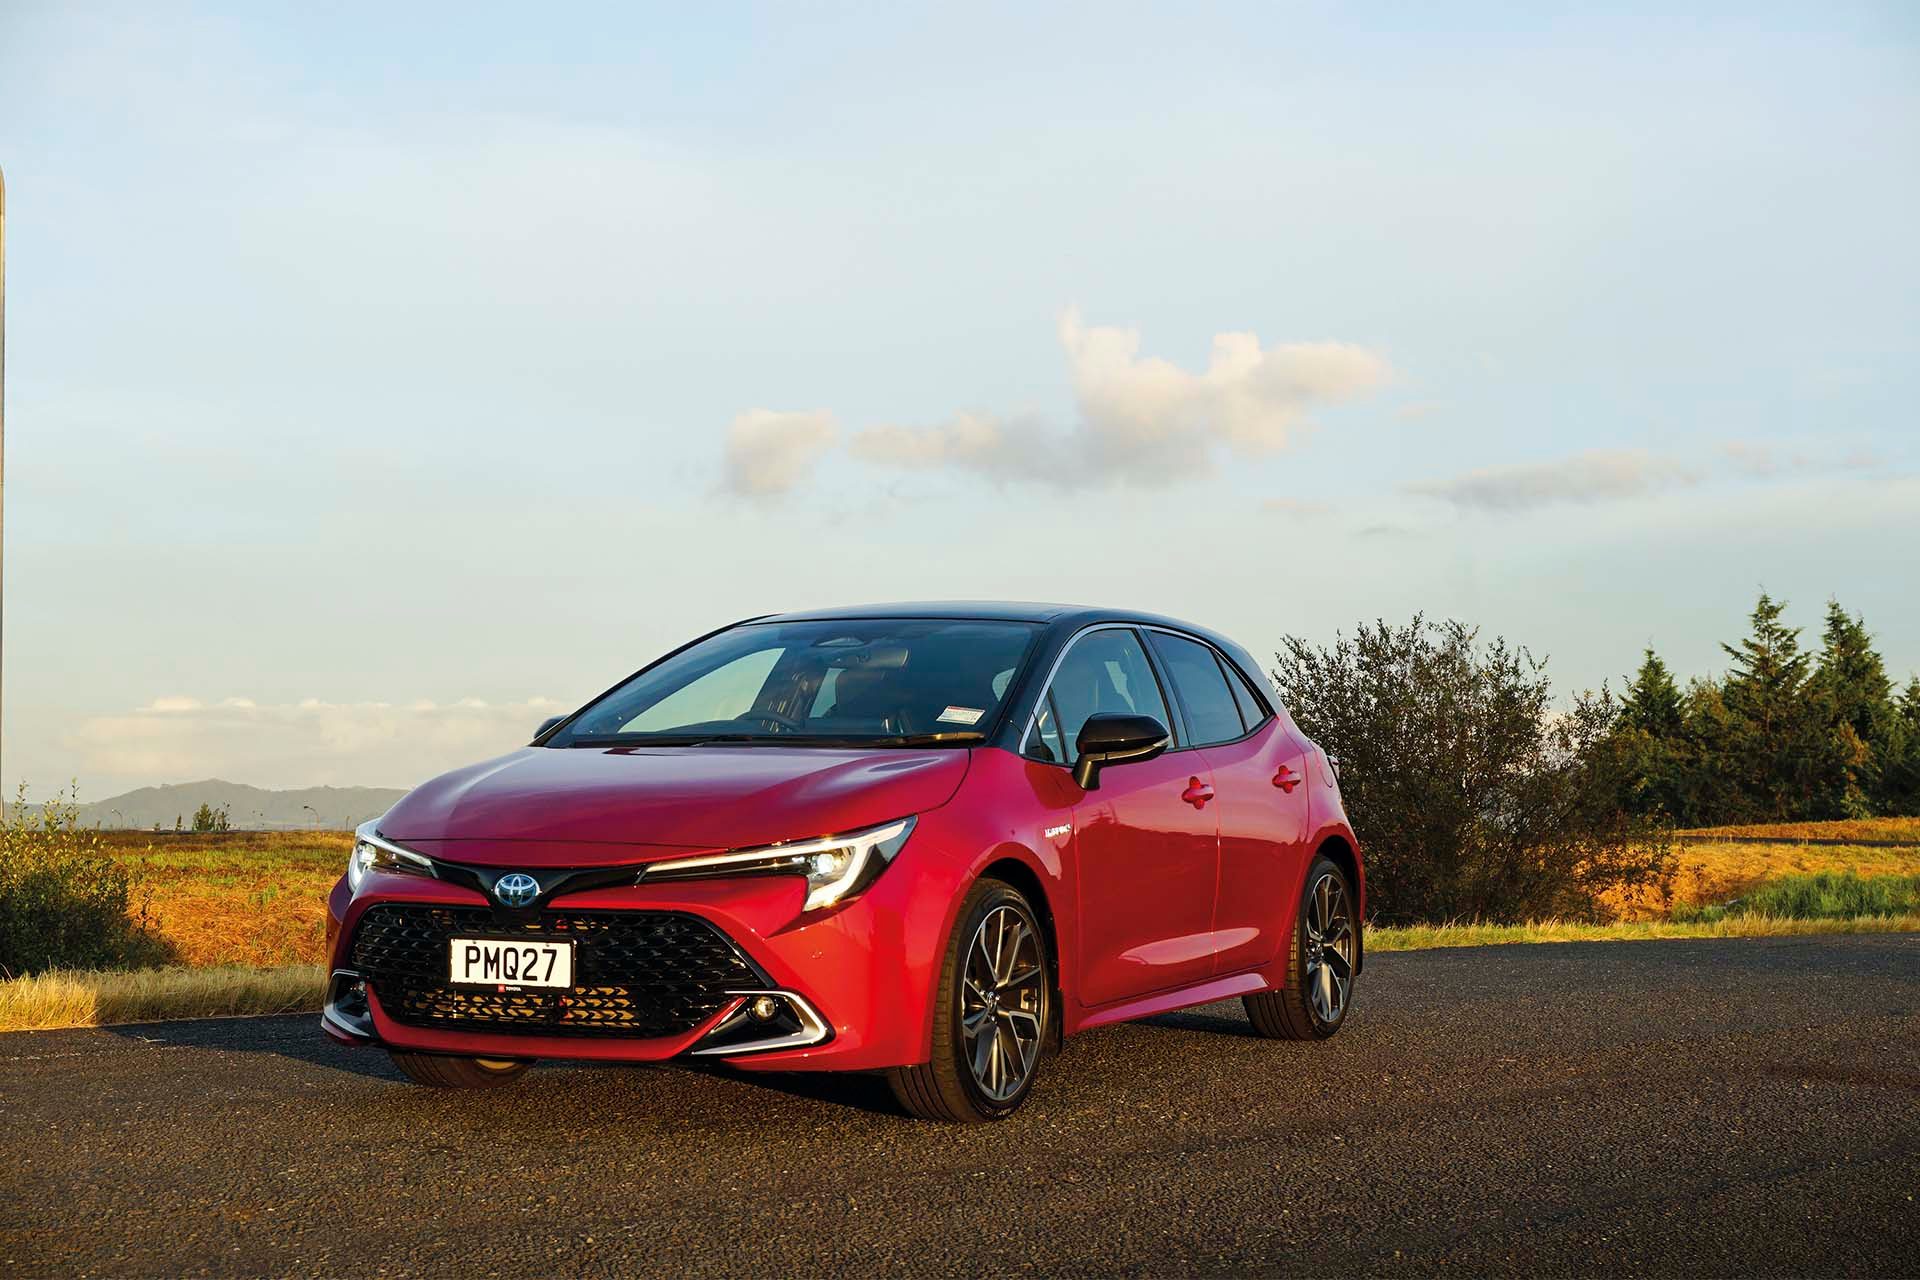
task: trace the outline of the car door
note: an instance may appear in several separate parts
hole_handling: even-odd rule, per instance
[[[1211,972],[1213,948],[1211,936],[1217,866],[1217,840],[1210,769],[1196,752],[1172,750],[1152,760],[1104,768],[1097,787],[1075,802],[1072,844],[1079,925],[1079,999],[1087,1006],[1105,1005],[1202,980]],[[1131,627],[1108,627],[1081,633],[1063,655],[1043,696],[1025,753],[1063,766],[1072,764],[1073,743],[1088,716],[1103,713],[1150,714],[1175,733],[1169,708],[1139,636]]]
[[[1220,832],[1220,876],[1213,932],[1215,951],[1213,973],[1227,974],[1263,965],[1279,954],[1291,925],[1304,867],[1310,792],[1305,784],[1310,766],[1304,743],[1226,656],[1196,638],[1156,629],[1149,636],[1184,713],[1188,736],[1211,767],[1216,793],[1216,818]]]

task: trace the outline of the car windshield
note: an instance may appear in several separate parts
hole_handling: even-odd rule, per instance
[[[1038,636],[1038,627],[1020,622],[941,619],[851,619],[750,624],[729,629],[669,657],[589,706],[545,744],[551,747],[752,742],[792,745],[959,745],[983,739]]]

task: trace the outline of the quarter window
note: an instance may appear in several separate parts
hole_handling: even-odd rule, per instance
[[[1154,632],[1151,637],[1155,650],[1167,667],[1173,684],[1185,706],[1190,719],[1194,743],[1200,745],[1228,741],[1240,737],[1246,732],[1237,703],[1212,649],[1193,640],[1163,632]]]
[[[1223,661],[1222,665],[1228,672],[1230,685],[1236,698],[1243,721],[1249,730],[1265,722],[1269,714],[1242,671],[1234,663]]]
[[[1059,732],[1058,720],[1053,711],[1052,699],[1049,694],[1041,699],[1025,754],[1032,758],[1052,763],[1067,763],[1069,758]]]

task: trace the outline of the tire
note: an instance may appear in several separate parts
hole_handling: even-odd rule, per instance
[[[1000,880],[982,879],[967,892],[945,951],[935,1003],[930,1062],[888,1071],[888,1081],[899,1104],[915,1118],[946,1123],[974,1123],[1002,1119],[1016,1111],[1029,1094],[1047,1052],[1054,1014],[1053,975],[1046,936],[1031,905],[1019,891]]]
[[[1354,894],[1343,872],[1324,856],[1315,858],[1308,871],[1296,919],[1284,989],[1245,996],[1242,1001],[1253,1027],[1262,1037],[1287,1040],[1323,1040],[1335,1034],[1344,1023],[1351,1004],[1361,923],[1353,916]]]
[[[501,1087],[521,1078],[532,1064],[528,1061],[455,1056],[395,1050],[389,1050],[390,1059],[414,1083],[430,1087],[480,1089]]]

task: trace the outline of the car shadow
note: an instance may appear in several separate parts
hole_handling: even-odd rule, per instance
[[[321,1032],[316,1014],[223,1018],[115,1025],[96,1029],[128,1041],[167,1048],[267,1055],[356,1076],[400,1084],[406,1079],[382,1050],[374,1047],[348,1047],[333,1042]],[[621,1071],[634,1069],[670,1071],[689,1080],[722,1080],[795,1098],[877,1114],[901,1114],[883,1078],[873,1075],[821,1073],[767,1073],[736,1070],[719,1063],[701,1061],[643,1064],[550,1061],[540,1064],[548,1069]]]
[[[98,1029],[122,1039],[170,1048],[269,1055],[358,1076],[395,1081],[404,1079],[381,1050],[356,1048],[336,1044],[321,1031],[318,1014],[304,1013],[277,1016],[219,1017],[189,1020],[111,1025]]]
[[[693,1075],[719,1079],[805,1101],[818,1102],[864,1112],[899,1118],[903,1113],[883,1077],[874,1074],[822,1072],[797,1072],[775,1073],[737,1070],[721,1064],[699,1063],[675,1063],[673,1068]]]
[[[1134,1025],[1242,1037],[1259,1038],[1246,1018],[1209,1012],[1204,1009],[1187,1010],[1158,1015],[1140,1020]]]

